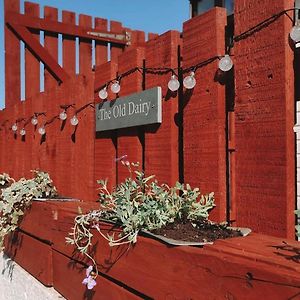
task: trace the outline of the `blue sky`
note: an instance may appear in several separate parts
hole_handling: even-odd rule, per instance
[[[172,29],[182,31],[182,23],[189,18],[189,0],[153,0],[149,1],[141,0],[131,0],[127,1],[123,0],[33,0],[29,2],[39,3],[41,7],[44,6],[51,6],[59,8],[61,10],[67,10],[90,15],[96,17],[101,17],[110,20],[114,20],[122,22],[124,27],[128,27],[132,29],[142,30],[146,32],[162,33]],[[4,18],[3,14],[4,8],[3,0],[0,0],[1,9],[0,12],[0,63],[0,108],[4,108],[4,37],[3,33],[4,23]],[[20,0],[22,9],[24,4],[24,0]]]

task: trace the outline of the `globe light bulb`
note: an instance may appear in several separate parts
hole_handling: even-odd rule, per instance
[[[300,41],[300,24],[295,24],[297,25],[293,26],[290,32],[290,37],[295,43],[299,43]]]
[[[194,78],[195,74],[194,72],[191,72],[190,75],[186,76],[183,81],[183,84],[186,89],[193,89],[195,87],[196,83],[196,79]]]
[[[107,99],[108,95],[106,86],[105,88],[101,89],[98,94],[100,99],[104,100]]]
[[[173,74],[171,77],[171,78],[168,83],[168,86],[169,90],[173,91],[174,92],[178,90],[180,86],[180,84],[175,75]]]
[[[71,118],[70,122],[72,126],[74,126],[78,125],[79,121],[76,115],[75,115]]]
[[[295,124],[293,128],[293,130],[294,132],[299,134],[300,132],[300,124]]]
[[[38,120],[35,116],[33,118],[32,116],[31,122],[33,126],[34,124],[34,126],[38,124]]]
[[[41,135],[44,135],[46,132],[45,127],[43,126],[38,129],[38,133]]]
[[[111,91],[116,94],[119,93],[120,89],[120,86],[119,81],[114,82],[111,86]]]
[[[218,66],[219,64],[219,69],[224,72],[226,72],[232,69],[233,65],[233,62],[228,54],[226,54],[222,59],[221,58],[219,62]]]
[[[20,135],[23,136],[27,135],[26,134],[26,131],[23,127],[20,131]]]
[[[18,129],[18,127],[16,123],[14,123],[11,128],[12,130],[12,131],[16,132]]]
[[[67,119],[67,115],[65,111],[62,111],[59,115],[60,120],[64,121],[65,120]]]

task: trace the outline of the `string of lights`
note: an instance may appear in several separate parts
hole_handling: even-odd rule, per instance
[[[110,85],[111,92],[115,94],[119,93],[121,89],[121,82],[122,78],[126,77],[135,72],[138,71],[145,74],[162,75],[166,74],[171,73],[171,78],[168,84],[168,88],[173,92],[177,91],[180,87],[180,83],[178,79],[177,80],[179,71],[183,74],[188,73],[190,74],[183,79],[183,86],[187,89],[193,89],[196,84],[195,73],[198,69],[203,67],[219,59],[219,69],[224,72],[230,71],[233,67],[233,63],[229,55],[226,54],[225,56],[215,56],[184,69],[182,68],[173,68],[167,67],[153,68],[139,67],[135,67],[122,74],[119,75],[115,78],[109,81],[97,90],[100,90],[98,94],[100,99],[103,100],[107,99],[108,95],[107,89]]]
[[[40,123],[39,120],[39,116],[46,116],[46,113],[35,112],[32,116],[27,119],[23,118],[21,118],[17,119],[13,125],[12,124],[11,129],[15,135],[16,134],[17,134],[19,128],[18,124],[22,122],[24,122],[24,123],[19,132],[21,136],[25,136],[26,134],[26,127],[30,122],[33,126],[38,127],[36,126]],[[46,134],[46,126],[52,124],[55,120],[59,119],[64,122],[67,118],[68,117],[67,112],[68,109],[72,107],[75,108],[75,104],[69,104],[67,105],[61,105],[59,106],[62,110],[59,114],[54,116],[48,120],[41,124],[37,131],[42,136]],[[70,120],[70,124],[73,126],[77,126],[79,122],[78,115],[80,113],[84,110],[89,107],[92,107],[94,110],[94,102],[90,102],[90,103],[85,104],[76,110],[74,114]],[[4,126],[8,121],[9,120],[5,120],[0,126]]]
[[[278,13],[273,15],[245,31],[233,37],[231,42],[228,46],[225,55],[221,56],[214,56],[189,67],[185,68],[155,67],[135,67],[121,74],[119,74],[113,79],[107,82],[97,90],[99,98],[102,100],[106,100],[108,96],[108,88],[110,87],[111,92],[115,94],[119,93],[121,89],[121,83],[122,79],[136,72],[140,72],[142,74],[165,75],[171,72],[171,78],[168,83],[168,89],[173,92],[175,92],[179,89],[181,84],[178,79],[180,73],[183,74],[190,73],[183,78],[182,84],[187,89],[192,89],[196,86],[195,72],[199,69],[219,60],[218,67],[222,72],[227,72],[233,69],[233,62],[231,58],[230,51],[234,46],[234,44],[249,37],[255,33],[270,25],[284,15],[289,16],[287,13],[293,11],[295,13],[295,23],[291,30],[289,35],[295,46],[295,49],[300,48],[300,22],[299,15],[297,18],[296,13],[300,13],[300,8],[292,8],[281,11]],[[23,126],[20,131],[20,136],[25,136],[26,132],[25,127],[30,121],[33,126],[37,126],[39,122],[38,118],[42,115],[46,116],[46,113],[42,112],[35,113],[28,119],[21,118],[15,121],[11,128],[15,135],[18,130],[18,125],[20,122],[24,122]],[[68,117],[67,112],[70,107],[75,108],[75,104],[70,104],[68,105],[60,105],[61,111],[58,115],[53,117],[38,128],[38,133],[43,136],[46,132],[45,127],[58,119],[65,121]],[[89,107],[95,108],[94,102],[90,102],[75,110],[75,113],[70,120],[71,126],[77,126],[79,122],[78,118],[78,114],[85,109]],[[6,120],[0,125],[4,127],[8,120]]]

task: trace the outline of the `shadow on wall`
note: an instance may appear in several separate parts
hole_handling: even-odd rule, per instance
[[[1,274],[6,277],[11,281],[12,281],[13,275],[15,264],[12,259],[8,257],[2,253],[1,254],[3,257],[3,263],[2,267]]]

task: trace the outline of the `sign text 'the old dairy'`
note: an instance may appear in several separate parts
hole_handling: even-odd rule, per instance
[[[102,131],[144,125],[158,123],[162,123],[161,116],[162,105],[161,87],[156,87],[151,89],[124,97],[119,98],[113,101],[106,101],[97,105],[96,108],[96,131]]]

